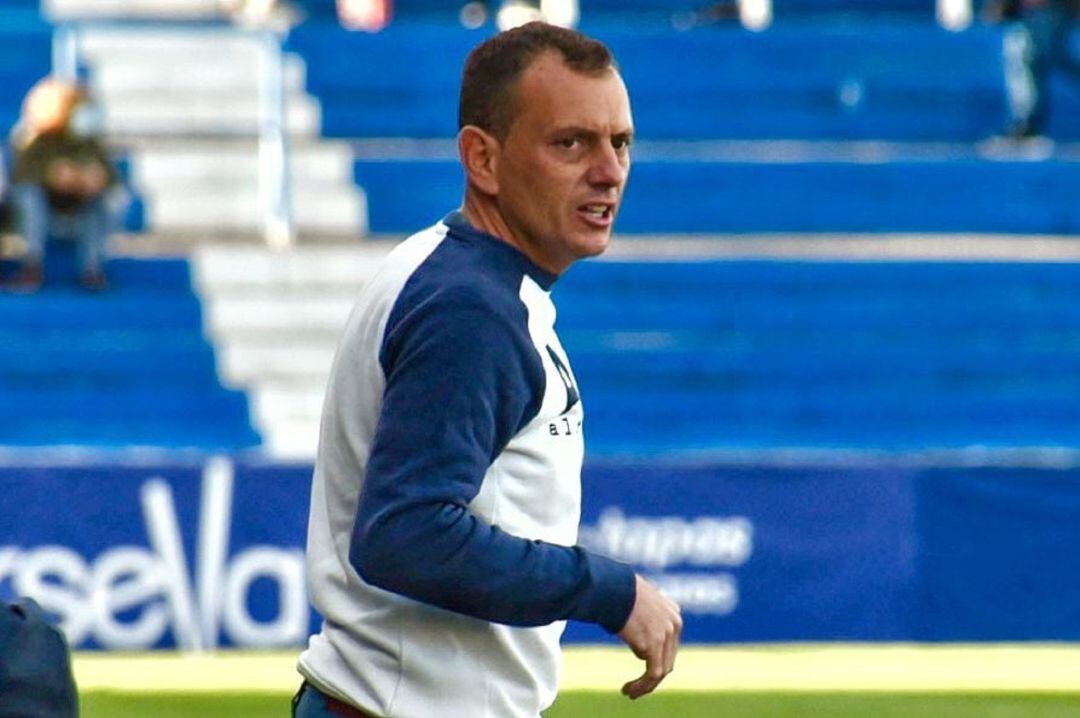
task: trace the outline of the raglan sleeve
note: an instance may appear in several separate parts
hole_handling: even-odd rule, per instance
[[[544,625],[563,618],[597,623],[613,634],[623,627],[634,604],[635,578],[630,567],[592,553],[579,546],[568,547],[515,536],[478,518],[466,506],[477,494],[486,471],[511,437],[537,413],[544,380],[529,356],[536,351],[513,323],[473,292],[449,292],[419,306],[387,327],[380,356],[386,378],[383,402],[359,500],[350,549],[350,560],[364,581],[383,589],[455,612],[498,623],[523,626]]]

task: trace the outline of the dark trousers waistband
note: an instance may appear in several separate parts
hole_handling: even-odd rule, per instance
[[[304,681],[292,702],[294,718],[304,718],[296,711],[305,693],[309,694],[308,699],[315,699],[324,703],[327,714],[336,718],[379,718],[350,704],[339,700],[321,691],[309,682]]]

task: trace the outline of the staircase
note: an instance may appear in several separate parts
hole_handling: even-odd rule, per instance
[[[296,56],[277,57],[278,43],[263,34],[222,25],[144,24],[138,23],[104,24],[88,23],[80,26],[80,51],[89,69],[91,88],[103,106],[108,137],[128,151],[132,182],[144,200],[146,230],[169,233],[256,234],[263,222],[260,176],[266,176],[260,162],[258,135],[261,124],[259,83],[264,63],[282,61],[284,79],[284,117],[290,145],[292,202],[297,229],[301,234],[359,236],[367,232],[365,195],[354,182],[347,143],[320,140],[320,104],[304,91],[304,62]]]
[[[356,245],[308,246],[278,253],[261,247],[203,244],[191,256],[194,281],[202,301],[207,334],[216,348],[222,380],[227,387],[245,390],[251,401],[253,423],[263,437],[263,450],[270,456],[289,459],[311,459],[316,451],[322,402],[336,344],[362,284],[369,277],[390,246],[384,243],[367,243]]]

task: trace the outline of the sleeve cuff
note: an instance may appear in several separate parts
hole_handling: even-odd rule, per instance
[[[632,611],[636,596],[636,577],[632,568],[625,564],[588,552],[587,558],[592,579],[589,595],[579,606],[572,618],[598,624],[611,634],[615,634],[624,627]]]

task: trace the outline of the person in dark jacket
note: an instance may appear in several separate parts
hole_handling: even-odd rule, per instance
[[[14,140],[14,165],[11,178],[11,197],[16,213],[16,225],[27,246],[26,259],[15,285],[28,290],[38,289],[44,278],[44,259],[47,239],[51,236],[63,236],[76,240],[82,286],[91,290],[100,290],[108,286],[104,270],[107,241],[112,229],[114,212],[110,209],[110,193],[119,186],[117,173],[99,136],[98,113],[82,87],[48,78],[37,84],[26,97],[20,126]]]
[[[1080,88],[1080,60],[1070,51],[1070,39],[1080,8],[1080,0],[998,0],[987,5],[986,12],[989,20],[1005,23],[1003,46],[1005,81],[1010,121],[1005,133],[1016,140],[1045,135],[1050,112],[1050,78],[1055,69],[1072,78],[1076,86]]]
[[[13,604],[0,603],[0,718],[78,718],[77,691],[72,672],[69,647],[62,633],[48,622],[41,608],[32,599],[23,599]]]

